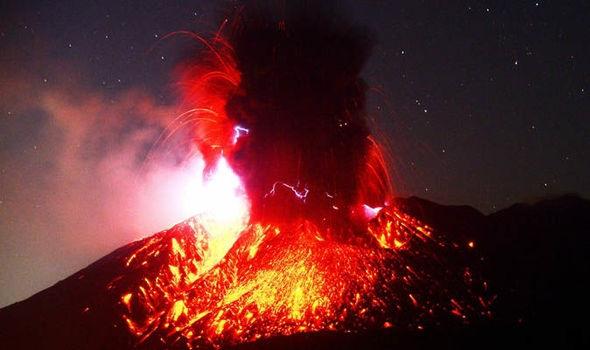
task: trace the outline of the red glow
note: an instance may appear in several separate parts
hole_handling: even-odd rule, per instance
[[[171,344],[186,346],[236,344],[270,336],[322,330],[351,331],[370,328],[393,327],[419,329],[445,317],[456,317],[463,323],[487,313],[486,309],[478,303],[480,295],[467,291],[467,285],[454,289],[442,289],[437,284],[444,282],[462,283],[460,275],[446,270],[437,251],[446,251],[445,242],[434,236],[431,228],[393,207],[386,207],[370,222],[368,232],[376,239],[352,244],[334,239],[311,223],[303,221],[282,227],[251,223],[222,258],[214,262],[210,260],[211,237],[195,218],[142,242],[135,252],[121,260],[132,271],[138,272],[145,278],[132,284],[122,280],[113,281],[110,287],[115,293],[120,293],[123,319],[140,344],[154,342],[161,337]]]
[[[296,216],[282,222],[248,221],[248,204],[241,182],[225,159],[249,130],[231,122],[224,109],[227,97],[236,91],[240,77],[227,47],[217,36],[213,44],[207,43],[214,58],[189,69],[185,79],[187,98],[194,106],[170,125],[172,131],[186,123],[194,126],[194,138],[206,162],[195,170],[195,190],[189,188],[183,202],[196,216],[168,230],[139,242],[135,251],[121,258],[121,264],[140,279],[116,279],[107,286],[120,299],[122,319],[139,344],[157,346],[163,341],[172,347],[217,346],[247,342],[278,335],[325,330],[354,331],[362,329],[398,327],[408,329],[421,329],[447,317],[465,323],[488,312],[480,303],[479,287],[472,279],[468,282],[463,281],[463,271],[455,271],[444,266],[445,253],[456,247],[435,234],[432,228],[391,205],[375,208],[361,204],[356,212],[365,218],[361,231],[348,230],[345,238],[328,225]],[[384,162],[376,142],[372,143],[359,196],[361,200],[372,198],[372,194],[382,192],[389,180],[382,167]],[[274,196],[278,186],[291,191],[298,201],[305,202],[310,191],[306,188],[277,179],[266,196]],[[349,208],[328,207],[347,218]],[[201,172],[208,174],[203,182],[197,181]],[[454,287],[442,288],[442,282]],[[325,193],[332,200],[333,194]]]

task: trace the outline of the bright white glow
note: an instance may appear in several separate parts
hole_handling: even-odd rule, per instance
[[[198,215],[202,224],[212,236],[228,234],[228,231],[241,230],[248,221],[249,205],[242,183],[239,178],[233,171],[225,158],[221,157],[210,175],[203,180],[204,163],[199,161],[193,171],[192,181],[186,184],[185,190],[182,194],[182,212],[186,213],[187,217]]]
[[[130,201],[128,207],[131,213],[125,216],[137,217],[140,224],[135,227],[134,231],[145,235],[166,229],[191,217],[197,216],[199,222],[207,231],[211,239],[222,239],[229,242],[236,238],[248,222],[249,218],[249,202],[240,179],[233,171],[224,158],[220,159],[209,176],[204,179],[203,174],[205,163],[201,156],[196,156],[182,167],[162,168],[151,171],[143,186]],[[145,236],[136,236],[137,240]]]
[[[382,207],[376,207],[374,208],[369,206],[365,204],[363,204],[363,209],[365,217],[368,220],[370,220],[377,216],[379,212],[384,208]]]
[[[202,271],[206,271],[217,264],[231,248],[248,223],[249,219],[249,202],[240,178],[234,173],[225,158],[221,157],[209,175],[204,178],[203,173],[206,164],[201,156],[192,158],[186,166],[173,168],[153,174],[149,182],[150,186],[146,187],[137,203],[143,204],[139,212],[143,216],[141,222],[156,221],[151,225],[152,230],[137,230],[143,233],[148,233],[169,228],[182,221],[193,217],[205,230],[208,247],[203,257]]]

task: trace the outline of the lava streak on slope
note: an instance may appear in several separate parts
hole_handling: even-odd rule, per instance
[[[386,327],[418,330],[439,324],[464,323],[487,316],[489,312],[485,294],[485,282],[474,276],[467,267],[449,257],[465,262],[470,247],[451,244],[434,235],[431,228],[391,206],[381,210],[369,224],[366,239],[346,242],[330,236],[309,221],[299,221],[282,227],[257,224],[248,225],[225,255],[212,255],[208,249],[215,237],[210,237],[199,223],[199,218],[194,218],[141,242],[140,247],[119,262],[129,270],[108,284],[109,293],[119,300],[122,321],[135,336],[138,346],[149,348],[163,345],[181,348],[216,347],[247,342],[279,335],[326,330],[349,332]]]

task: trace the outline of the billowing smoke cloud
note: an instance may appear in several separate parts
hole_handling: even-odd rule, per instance
[[[0,306],[19,300],[56,282],[119,246],[170,226],[194,214],[190,201],[200,180],[203,163],[197,156],[188,161],[184,158],[192,151],[184,146],[181,132],[171,141],[152,148],[170,121],[181,112],[177,107],[159,104],[147,93],[134,88],[114,95],[89,90],[76,82],[56,83],[50,81],[35,87],[15,84],[3,85],[0,151],[0,218],[1,224],[0,265],[7,267],[0,270]],[[12,82],[32,81],[26,77],[13,77]]]
[[[287,220],[287,214],[295,218],[301,217],[349,229],[353,214],[361,204],[382,205],[389,195],[388,179],[378,145],[371,138],[366,109],[366,96],[367,86],[360,74],[370,53],[373,41],[368,30],[348,20],[334,1],[315,1],[297,0],[286,2],[245,1],[246,5],[240,10],[227,38],[234,50],[236,64],[241,74],[239,92],[230,98],[227,105],[228,115],[238,124],[250,130],[248,136],[237,145],[230,162],[243,179],[252,203],[252,216],[266,220]],[[274,191],[276,183],[287,184],[284,197]],[[303,195],[292,196],[293,187],[305,194],[305,201],[299,200]]]

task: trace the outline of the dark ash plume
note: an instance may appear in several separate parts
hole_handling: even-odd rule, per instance
[[[281,2],[272,6],[251,2],[242,7],[233,24],[228,39],[235,52],[235,59],[242,78],[237,94],[228,100],[227,111],[229,117],[250,130],[249,136],[241,140],[231,158],[232,165],[243,179],[252,201],[252,215],[271,219],[277,216],[284,220],[286,213],[296,217],[316,218],[324,221],[331,216],[343,216],[341,211],[347,211],[364,202],[381,203],[386,195],[388,184],[383,184],[385,171],[375,154],[379,149],[370,138],[365,109],[366,84],[359,75],[373,45],[366,29],[351,25],[343,19],[332,2],[298,2]],[[292,195],[294,190],[308,194],[304,201]],[[295,187],[291,190],[282,183]],[[269,195],[273,185],[276,190]]]

